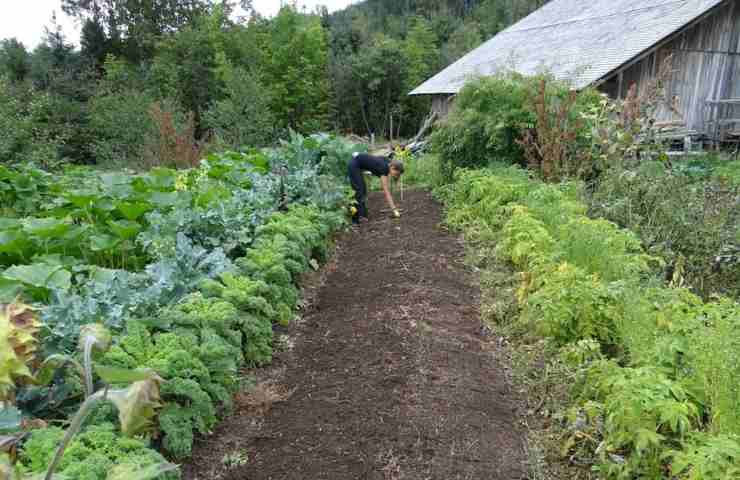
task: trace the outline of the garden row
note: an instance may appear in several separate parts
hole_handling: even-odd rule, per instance
[[[669,83],[660,81],[622,100],[613,100],[591,89],[574,92],[567,85],[546,76],[528,78],[513,74],[474,80],[468,83],[456,97],[454,107],[443,123],[432,135],[431,144],[434,155],[418,162],[419,172],[410,167],[408,177],[419,177],[425,183],[446,183],[458,168],[484,168],[494,161],[525,166],[549,183],[578,178],[586,184],[583,195],[591,216],[603,217],[637,233],[648,253],[664,259],[663,273],[668,277],[678,270],[687,285],[705,299],[714,294],[740,298],[740,163],[716,152],[682,158],[668,156],[657,129],[655,114],[663,108],[662,100],[671,97],[662,88]]]
[[[159,169],[140,175],[76,170],[57,177],[27,167],[0,171],[0,192],[4,207],[0,230],[0,264],[1,326],[0,390],[4,404],[0,425],[7,436],[5,466],[31,478],[50,469],[68,479],[175,478],[164,458],[188,458],[196,434],[207,434],[230,407],[232,394],[240,387],[239,369],[271,362],[273,325],[290,323],[299,299],[298,277],[325,259],[329,239],[346,221],[347,191],[339,172],[353,146],[333,137],[294,137],[278,149],[211,155],[198,168],[184,171]],[[66,432],[52,423],[68,425]]]
[[[601,477],[618,479],[647,478],[726,479],[740,477],[740,332],[740,304],[722,297],[706,302],[681,286],[677,272],[668,286],[655,272],[664,260],[646,253],[638,236],[602,218],[588,218],[586,205],[579,200],[580,183],[547,184],[534,180],[524,171],[512,166],[478,170],[458,170],[452,183],[436,190],[448,209],[448,223],[463,230],[475,249],[489,253],[519,271],[516,292],[518,308],[509,326],[520,332],[535,332],[557,351],[557,361],[569,371],[570,407],[562,419],[568,434],[562,453],[570,458],[587,458]]]

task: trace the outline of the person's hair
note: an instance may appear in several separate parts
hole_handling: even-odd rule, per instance
[[[393,159],[395,160],[390,160],[390,168],[393,168],[399,171],[400,175],[404,173],[404,165],[402,161]]]

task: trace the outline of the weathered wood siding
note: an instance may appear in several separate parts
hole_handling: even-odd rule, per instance
[[[432,110],[438,114],[438,118],[442,119],[447,117],[452,106],[453,100],[453,96],[448,94],[442,94],[438,95],[434,95],[432,99]]]
[[[659,70],[662,62],[672,54],[672,74],[666,86],[666,100],[657,115],[660,121],[683,120],[688,128],[704,132],[709,118],[704,102],[709,99],[740,98],[740,0],[728,0],[725,4],[699,22],[683,30],[636,63],[622,71],[621,81],[617,72],[599,87],[611,96],[624,98],[631,84],[636,82],[639,89],[644,89]],[[740,107],[723,107],[719,118],[740,118]],[[679,114],[674,113],[668,106],[672,103],[678,107]]]

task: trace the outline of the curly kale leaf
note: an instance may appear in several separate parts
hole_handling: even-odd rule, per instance
[[[121,436],[110,422],[90,427],[75,437],[66,450],[57,472],[72,480],[105,480],[110,469],[119,464],[129,464],[139,467],[144,467],[165,462],[164,458],[157,452],[153,450],[143,441]],[[41,473],[45,471],[64,433],[61,428],[52,427],[33,431],[29,439],[23,447],[19,460],[22,466],[33,473]],[[161,479],[173,480],[180,477],[178,473],[169,473]]]
[[[267,318],[248,314],[243,315],[243,329],[245,336],[244,356],[246,361],[253,365],[263,365],[271,362],[272,358],[272,342],[273,334],[271,321]]]
[[[238,310],[232,303],[216,298],[205,298],[201,293],[195,293],[186,297],[176,304],[164,309],[160,312],[159,319],[162,324],[190,328],[195,336],[200,337],[199,341],[204,342],[203,331],[214,332],[237,348],[241,346],[241,334],[238,329],[239,317]],[[214,370],[210,365],[209,369]]]
[[[194,413],[192,409],[181,406],[175,403],[169,403],[163,408],[159,415],[160,427],[164,435],[163,444],[164,448],[176,458],[186,458],[190,456],[192,452],[192,446],[194,438],[194,421],[193,417]]]
[[[180,407],[190,411],[193,425],[201,434],[206,434],[215,425],[217,420],[215,408],[208,393],[204,391],[199,383],[191,379],[176,378],[163,384],[161,388],[161,394],[166,397],[175,400]]]

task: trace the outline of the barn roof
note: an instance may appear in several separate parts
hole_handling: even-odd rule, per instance
[[[504,71],[514,71],[527,75],[531,75],[547,71],[559,79],[569,81],[574,88],[582,88],[595,82],[696,20],[725,0],[552,0],[544,6],[481,45],[412,91],[411,95],[457,93],[469,77],[492,75]]]

